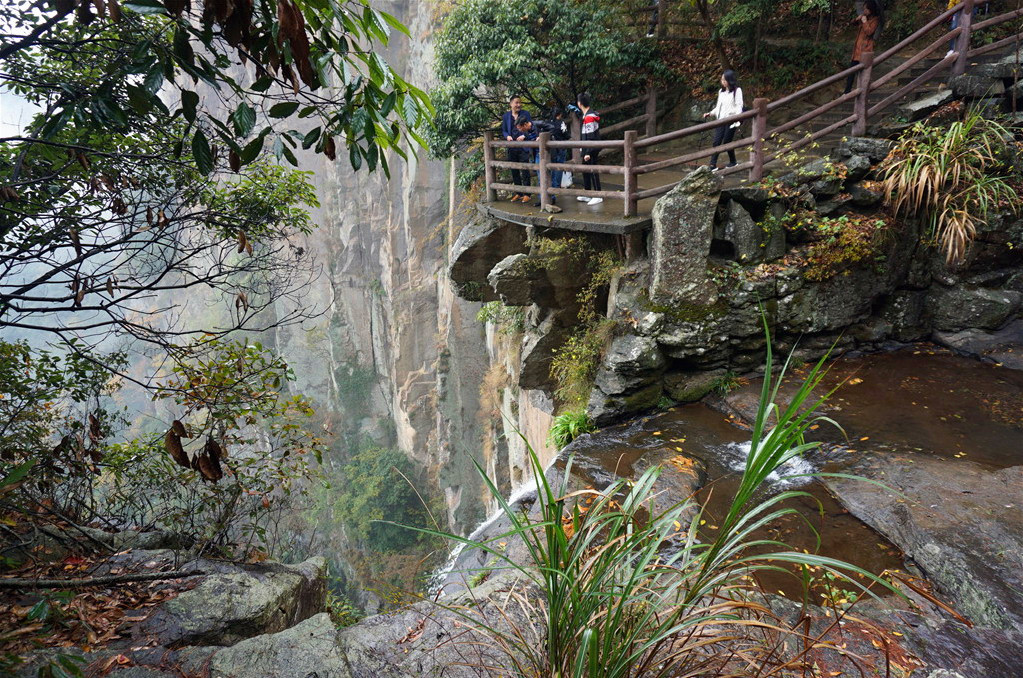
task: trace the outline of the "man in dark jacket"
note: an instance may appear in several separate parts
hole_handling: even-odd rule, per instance
[[[540,133],[550,132],[552,140],[567,140],[570,136],[567,124],[562,120],[533,120],[521,114],[516,121],[516,129],[525,140],[531,141],[537,139]],[[550,170],[551,176],[550,187],[560,187],[562,170]],[[565,149],[552,149],[551,162],[564,162],[565,154]],[[538,195],[534,206],[538,207],[542,204]],[[556,197],[551,195],[551,204],[556,204]],[[532,160],[536,162],[540,161],[537,153]]]
[[[524,116],[528,119],[532,119],[528,111],[522,110],[521,98],[517,95],[512,95],[509,99],[510,110],[505,112],[502,118],[502,139],[506,141],[520,141],[525,140],[516,128],[516,122],[519,117]],[[526,149],[509,148],[507,156],[510,162],[530,162],[531,153]],[[526,170],[511,169],[513,185],[530,186],[530,176]],[[512,196],[511,201],[529,202],[529,195],[524,193],[516,193]]]

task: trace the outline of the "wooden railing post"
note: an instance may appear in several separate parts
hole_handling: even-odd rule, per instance
[[[657,132],[657,122],[656,118],[657,112],[657,91],[652,87],[648,91],[646,105],[646,121],[645,136],[650,137],[655,136]]]
[[[578,115],[572,114],[570,122],[570,132],[572,140],[581,140],[581,121]],[[571,155],[572,163],[577,164],[582,164],[582,152],[580,147],[573,147],[571,150]]]
[[[485,167],[486,197],[488,202],[495,202],[497,199],[496,191],[492,186],[496,183],[496,168],[492,165],[495,159],[494,148],[492,145],[494,134],[493,130],[485,130],[483,137],[483,148]]]
[[[547,145],[549,143],[551,136],[550,132],[541,132],[538,137],[539,144],[538,155],[538,165],[540,196],[541,209],[547,208],[550,204],[550,172],[547,167],[550,161],[550,150]]]
[[[763,178],[764,164],[764,142],[767,130],[767,108],[769,100],[765,98],[756,98],[753,103],[753,107],[756,112],[752,125],[752,131],[753,143],[751,157],[752,164],[749,179],[757,182]]]
[[[624,177],[624,217],[637,216],[637,176],[634,171],[636,164],[636,149],[635,144],[639,133],[634,130],[627,130],[624,134],[624,151],[623,155]]]
[[[874,56],[872,52],[865,52],[861,57],[861,64],[863,68],[859,74],[859,91],[854,101],[854,109],[855,119],[852,129],[853,136],[863,136],[866,132],[868,120],[868,103]]]
[[[967,64],[967,56],[970,46],[972,27],[972,22],[975,0],[965,0],[963,9],[961,11],[959,26],[961,31],[957,39],[957,57],[952,70],[952,75],[960,75],[965,72]]]

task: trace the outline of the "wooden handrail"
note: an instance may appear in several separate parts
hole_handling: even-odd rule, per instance
[[[605,134],[626,129],[623,140],[586,141],[579,139],[580,125],[576,115],[572,120],[573,141],[552,141],[549,133],[542,133],[537,140],[516,142],[495,139],[493,130],[485,132],[483,145],[488,201],[496,200],[496,190],[510,190],[518,193],[539,194],[541,206],[547,207],[556,195],[622,198],[624,217],[637,215],[639,201],[667,193],[676,183],[638,190],[638,176],[686,164],[716,153],[750,147],[750,160],[720,171],[724,176],[748,170],[751,180],[761,180],[765,164],[786,152],[794,151],[851,124],[854,136],[865,133],[868,120],[943,71],[950,70],[953,75],[964,71],[969,58],[1021,41],[1023,31],[991,44],[971,49],[970,40],[973,33],[1023,16],[1023,7],[973,24],[972,17],[975,0],[964,0],[936,17],[894,46],[877,55],[865,53],[859,63],[772,102],[762,98],[755,99],[753,108],[736,115],[656,135],[657,95],[654,90],[602,109],[604,114],[645,103],[644,113],[604,127]],[[636,153],[640,150],[748,120],[754,120],[750,136],[718,146],[705,148],[662,160],[640,164]],[[811,94],[850,77],[859,78],[856,88],[826,103],[772,128],[768,125],[768,115]],[[550,185],[551,171],[592,172],[623,175],[625,187],[619,191],[589,191]],[[852,100],[854,113],[769,153],[764,147],[765,140],[788,132]],[[958,27],[945,32],[911,57],[878,77],[873,77],[878,66],[959,12],[963,12]],[[923,61],[951,40],[955,40],[955,51],[937,61],[910,82],[871,106],[869,100],[870,95]],[[496,182],[496,171],[499,167],[538,172],[539,186],[520,186]],[[584,149],[622,149],[622,164],[587,164],[580,162]],[[538,163],[497,161],[494,148],[537,149]],[[551,149],[572,149],[572,160],[568,162],[551,162]],[[645,122],[644,137],[630,127]]]
[[[755,115],[754,111],[746,111],[739,114],[692,126],[678,130],[646,138],[637,142],[637,147],[641,148],[659,144],[685,137],[690,135],[712,130],[723,125],[728,125],[746,120],[751,118]]]

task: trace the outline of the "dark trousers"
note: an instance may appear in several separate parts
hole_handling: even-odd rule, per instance
[[[854,72],[847,76],[845,88],[844,93],[848,93],[851,91],[856,78],[860,73]],[[860,62],[857,60],[851,60],[848,67],[850,68],[859,64]]]
[[[583,172],[584,190],[602,191],[599,174],[595,172]],[[583,164],[590,165],[597,164],[597,160],[599,155],[600,149],[583,149],[583,153],[584,159],[587,154],[591,157],[589,160],[583,160]]]
[[[734,138],[737,129],[730,126],[723,126],[716,128],[713,143],[714,147],[730,143]],[[710,167],[716,167],[719,153],[716,152],[711,155],[709,163]],[[727,150],[730,164],[736,164],[736,158],[734,150]]]
[[[508,150],[508,160],[511,162],[532,162],[531,154],[528,149],[521,149],[513,148]],[[511,169],[513,184],[521,186],[531,186],[530,172],[526,170]]]

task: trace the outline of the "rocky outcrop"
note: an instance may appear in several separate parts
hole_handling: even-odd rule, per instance
[[[717,191],[717,182],[702,169],[691,174],[655,206],[649,261],[636,261],[611,292],[610,315],[625,334],[616,339],[597,374],[587,411],[602,424],[636,414],[661,402],[662,396],[681,403],[701,398],[728,372],[744,373],[762,365],[764,346],[763,317],[775,334],[776,349],[786,351],[796,345],[798,360],[815,360],[828,351],[890,347],[887,341],[914,341],[938,333],[948,336],[968,330],[994,332],[1018,316],[1023,305],[1023,251],[1014,244],[1023,239],[1023,220],[1010,214],[994,217],[981,227],[965,263],[952,270],[939,253],[925,245],[925,225],[903,218],[870,244],[834,245],[834,238],[798,224],[820,221],[834,229],[870,227],[871,219],[881,219],[882,185],[870,179],[874,167],[886,157],[893,143],[885,139],[847,138],[829,159],[818,159],[783,176],[778,196],[754,186]],[[645,362],[623,359],[620,347],[643,348],[660,356]],[[769,263],[788,250],[781,263]],[[789,223],[788,237],[778,223]],[[873,247],[871,252],[856,251],[856,247]],[[829,262],[849,258],[836,266]]]
[[[322,610],[326,593],[326,562],[321,556],[293,566],[271,563],[231,568],[235,571],[207,575],[194,589],[184,592],[164,603],[133,629],[133,636],[168,647],[191,645],[231,645],[251,636],[282,631]]]
[[[712,289],[708,284],[706,260],[710,253],[715,213],[717,209],[721,182],[707,167],[700,167],[655,203],[652,214],[652,229],[650,239],[652,266],[650,288],[650,298],[659,303],[668,303],[678,299],[685,299],[696,304],[713,302]]]
[[[485,283],[491,270],[502,260],[525,251],[525,231],[519,226],[487,217],[478,217],[463,226],[451,250],[448,272],[459,296],[469,300],[482,301],[495,301],[500,297]]]
[[[956,608],[977,625],[1005,629],[1023,628],[1023,579],[1018,558],[1023,549],[1023,466],[994,470],[974,463],[908,454],[868,454],[845,472],[880,480],[884,485],[840,478],[825,478],[825,482],[851,512],[897,545],[954,601]]]

